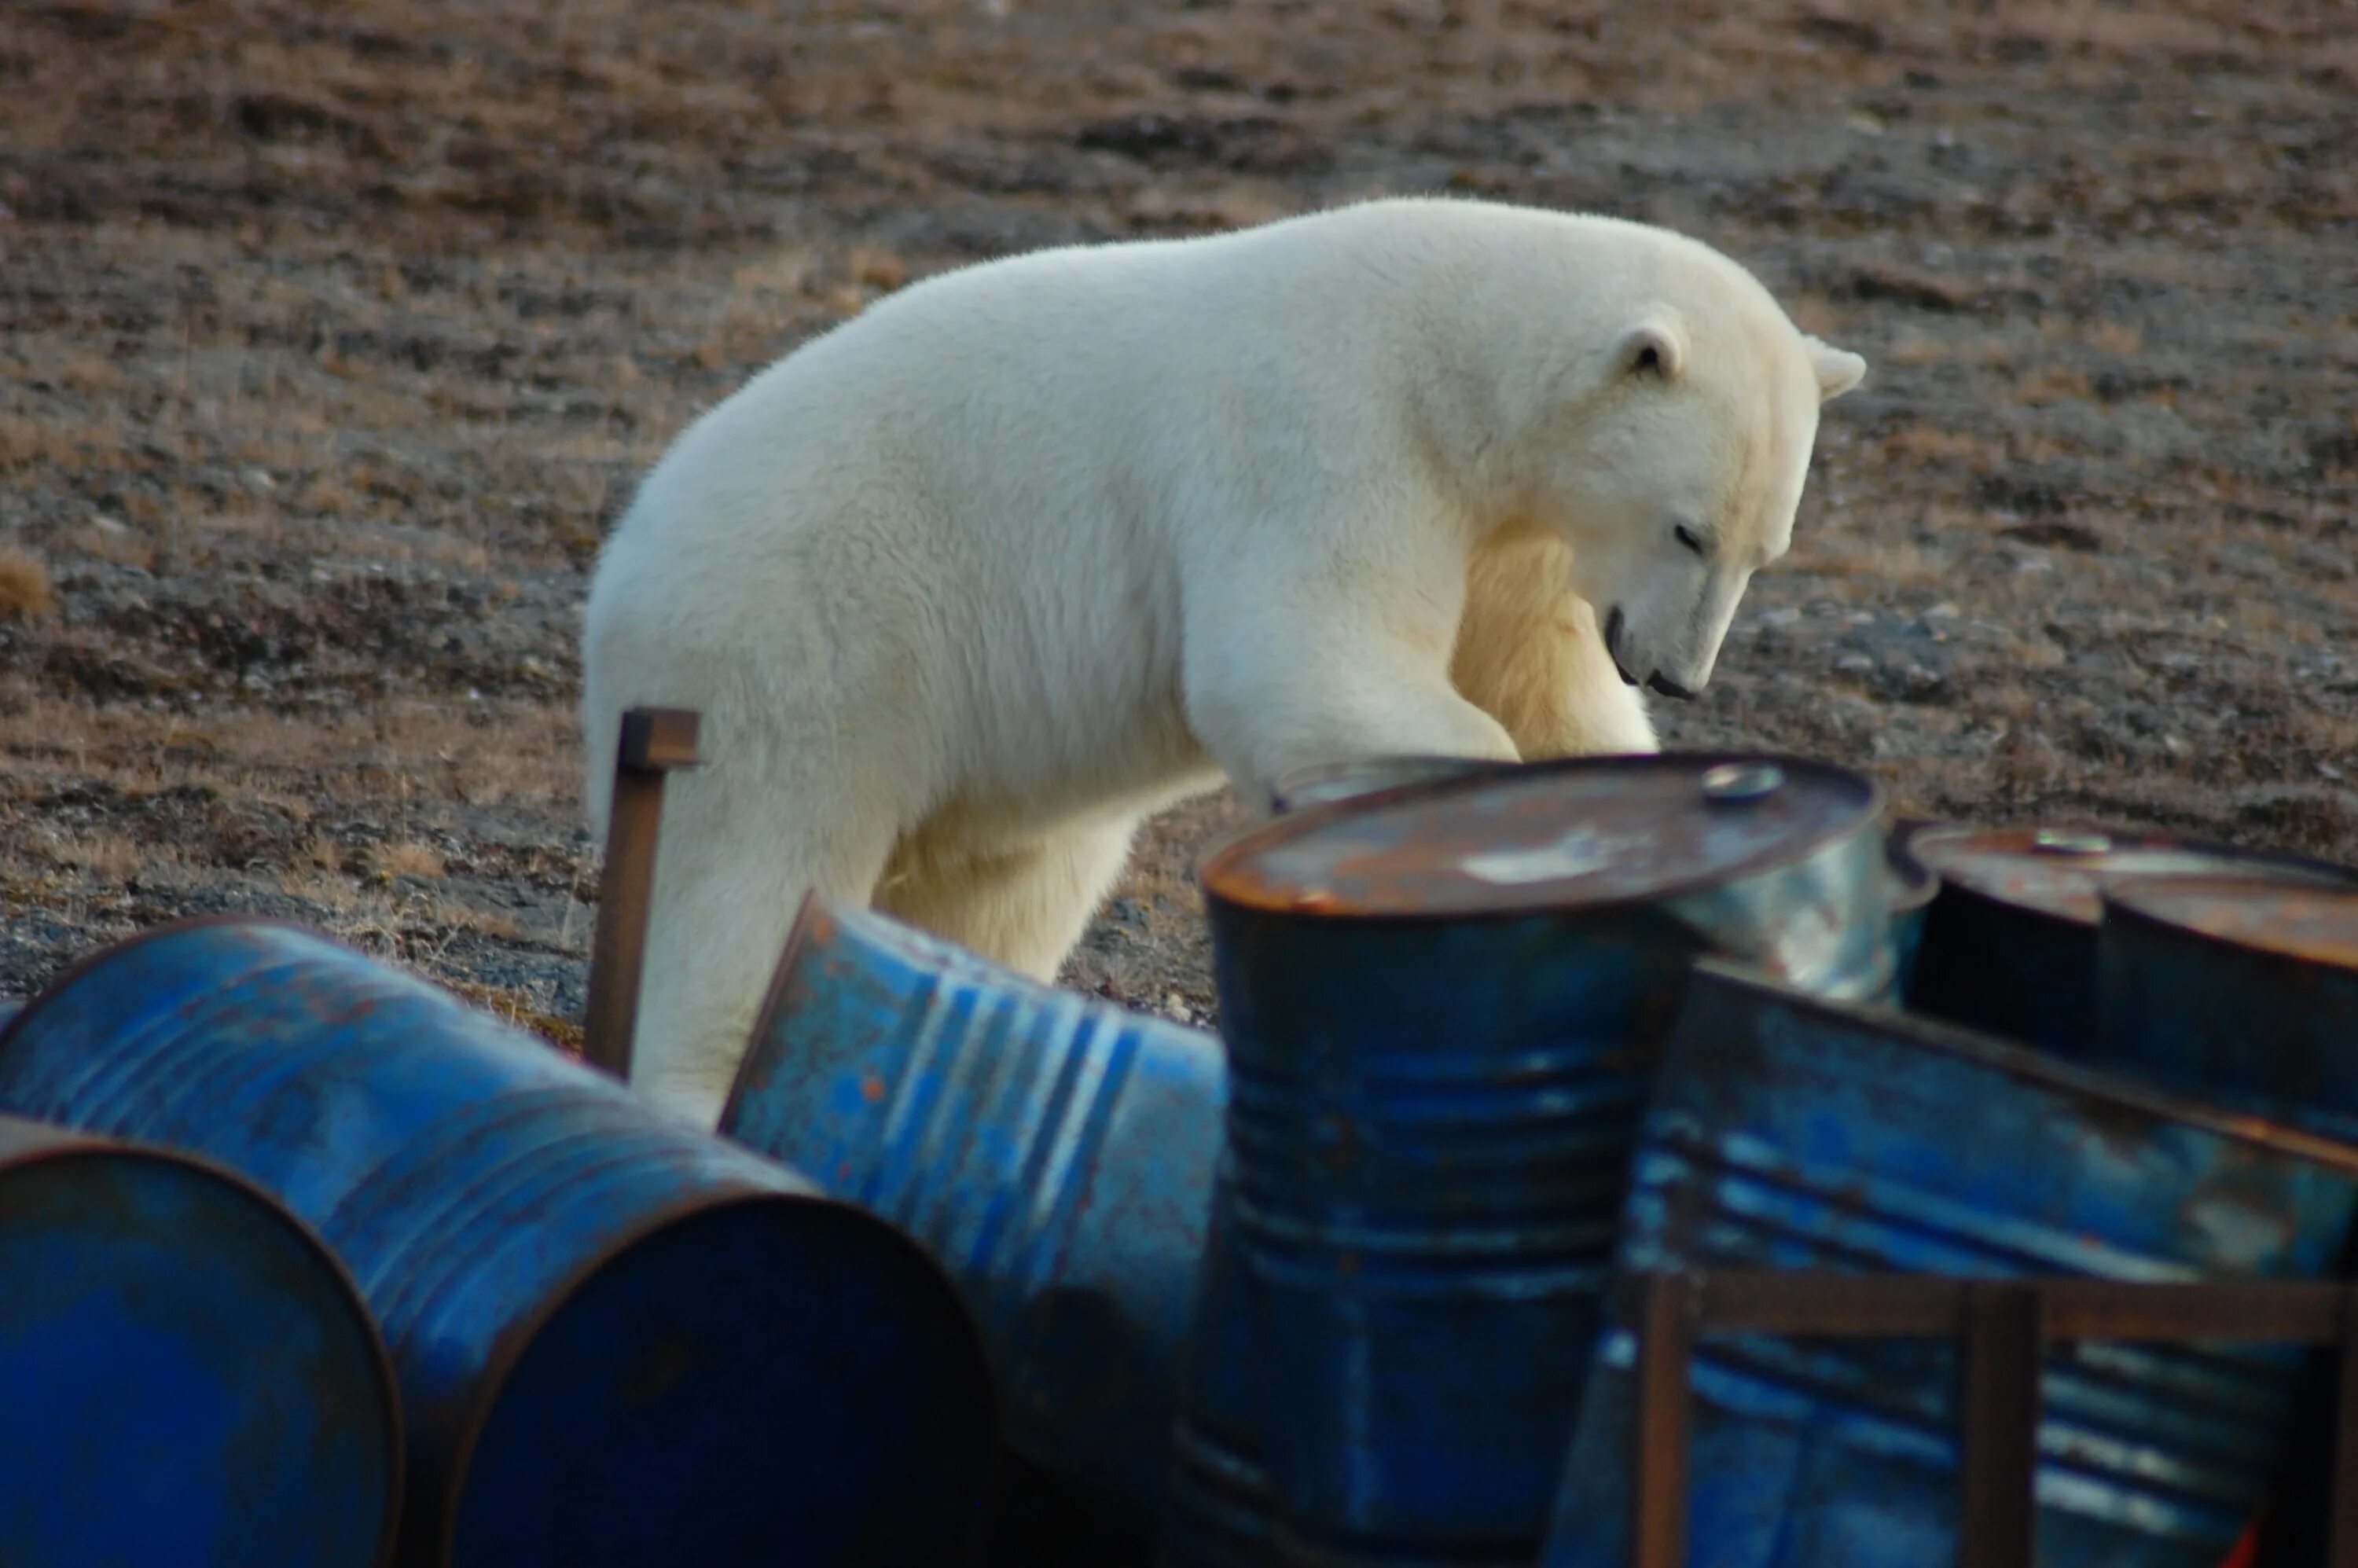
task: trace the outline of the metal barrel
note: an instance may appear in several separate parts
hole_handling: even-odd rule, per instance
[[[401,1436],[398,1403],[384,1348],[352,1281],[314,1237],[264,1194],[232,1173],[177,1154],[0,1116],[0,1561],[14,1568],[90,1568],[98,1564],[185,1564],[191,1568],[367,1567],[390,1558],[400,1498]]]
[[[1898,1001],[1912,993],[1926,918],[1941,886],[1937,876],[1911,849],[1916,836],[1950,826],[1933,819],[1903,816],[1894,821],[1887,836],[1887,861],[1895,884],[1891,914],[1895,961],[1895,977],[1887,1000]]]
[[[1828,1003],[1728,965],[1697,965],[1645,1125],[1617,1259],[1623,1270],[1785,1269],[1997,1278],[2068,1275],[2130,1281],[2309,1278],[2331,1274],[2358,1205],[2358,1152],[2251,1119],[2233,1118],[1980,1035],[1883,1008]],[[1702,1339],[1692,1360],[1688,1562],[1714,1568],[1917,1568],[1958,1560],[1958,1361],[1950,1341],[1800,1340],[1749,1333]],[[2051,1343],[2043,1355],[2036,1488],[2039,1561],[2127,1568],[2218,1568],[2261,1503],[2278,1459],[2305,1357],[2291,1346]],[[1634,1343],[1617,1325],[1602,1337],[1568,1451],[1543,1568],[1626,1568]]]
[[[1509,771],[1523,764],[1473,758],[1412,754],[1296,768],[1279,776],[1272,789],[1274,813],[1281,815],[1320,808],[1370,795],[1419,784]]]
[[[2212,878],[2169,878],[2106,889],[2098,936],[2099,1015],[2093,1054],[2099,1065],[2346,1142],[2358,1143],[2358,890]],[[2263,1563],[2305,1568],[2325,1562],[2334,1421],[2330,1361],[2320,1355],[2308,1398],[2295,1417],[2298,1436],[2268,1514]]]
[[[1274,1550],[1274,1526],[1257,1416],[1258,1387],[1263,1372],[1256,1339],[1269,1311],[1236,1243],[1231,1163],[1224,1157],[1216,1186],[1191,1339],[1181,1380],[1173,1488],[1161,1552],[1162,1568],[1224,1568],[1268,1560]],[[1272,805],[1276,815],[1322,809],[1403,788],[1509,771],[1520,765],[1458,757],[1407,755],[1295,769],[1277,779]]]
[[[2206,878],[2171,878],[2108,888],[2099,934],[2099,1020],[2091,1054],[2099,1065],[2149,1077],[2167,1089],[2198,1096],[2358,1145],[2358,889]]]
[[[1910,838],[1907,851],[1940,878],[1940,889],[1926,914],[1907,1005],[1933,1016],[2034,1044],[2069,1057],[2091,1051],[2096,1030],[2097,932],[2102,889],[2128,880],[2154,876],[2230,876],[2300,883],[2358,886],[2358,872],[2320,861],[2241,850],[2201,840],[2114,828],[2061,826],[1996,828],[1955,825],[1924,828]]]
[[[1143,1531],[1159,1514],[1169,1477],[1175,1385],[1205,1239],[1226,1098],[1224,1061],[1212,1036],[1022,978],[881,914],[810,898],[799,915],[720,1126],[730,1135],[811,1173],[827,1191],[903,1226],[942,1263],[979,1323],[1005,1397],[1010,1446]]]
[[[1303,1563],[1527,1562],[1537,1550],[1605,1285],[1635,1130],[1685,968],[1697,953],[1727,951],[1838,995],[1877,995],[1890,981],[1887,881],[1875,786],[1854,773],[1798,759],[1667,754],[1521,766],[1279,820],[1214,852],[1203,869],[1231,1075],[1228,1129],[1236,1247],[1267,1332],[1253,1350],[1259,1408],[1231,1412],[1231,1430],[1258,1430],[1281,1557]],[[1230,1332],[1215,1317],[1195,1331],[1209,1343]]]
[[[666,1565],[705,1562],[938,1564],[969,1559],[981,1538],[993,1427],[990,1390],[972,1326],[937,1269],[906,1238],[770,1162],[658,1114],[618,1083],[416,979],[300,929],[235,918],[166,928],[98,954],[49,989],[0,1036],[0,1108],[197,1152],[241,1173],[311,1224],[357,1281],[388,1341],[405,1406],[409,1465],[398,1555],[410,1565]]]

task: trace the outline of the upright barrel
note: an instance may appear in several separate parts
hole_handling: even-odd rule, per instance
[[[0,1108],[200,1153],[242,1173],[311,1224],[356,1280],[388,1339],[406,1408],[410,1465],[399,1552],[404,1563],[509,1568],[768,1562],[934,1566],[969,1559],[979,1541],[993,1430],[990,1390],[972,1326],[940,1272],[909,1240],[779,1166],[660,1115],[617,1083],[416,979],[291,926],[233,919],[168,928],[104,951],[62,979],[0,1034]]]
[[[2233,1118],[1980,1036],[1881,1008],[1830,1003],[1725,965],[1697,966],[1644,1130],[1618,1255],[1624,1270],[1797,1269],[1996,1278],[2060,1274],[2147,1282],[2321,1277],[2332,1272],[2358,1206],[2358,1152],[2250,1119]],[[1959,1448],[1955,1347],[1946,1341],[1802,1340],[1745,1334],[1702,1339],[1693,1359],[1688,1562],[1699,1568],[1914,1568],[1955,1561]],[[2305,1357],[2294,1347],[2072,1343],[2045,1351],[2037,1483],[2039,1561],[2125,1568],[2218,1568],[2259,1507],[2277,1465]],[[1634,1343],[1618,1327],[1602,1337],[1569,1449],[1544,1568],[1626,1568]]]
[[[1308,766],[1292,770],[1279,777],[1272,790],[1274,812],[1281,815],[1315,809],[1396,788],[1509,771],[1521,764],[1483,759],[1415,754]]]
[[[1914,1010],[2069,1056],[2084,1057],[2093,1048],[2096,1029],[2097,934],[2104,887],[2155,876],[2225,876],[2314,885],[2358,886],[2358,873],[2323,862],[2241,850],[2196,839],[2117,829],[2059,826],[1996,828],[1953,825],[1922,829],[1909,840],[1908,852],[1939,877],[1941,885],[1925,918],[1908,1003]]]
[[[1143,1532],[1160,1514],[1169,1473],[1175,1384],[1205,1241],[1226,1096],[1224,1062],[1212,1036],[1024,979],[876,913],[809,899],[790,938],[720,1126],[732,1138],[810,1172],[829,1192],[903,1226],[945,1266],[980,1324],[1006,1397],[1010,1444]]]
[[[182,1156],[0,1116],[0,1561],[14,1568],[92,1568],[100,1564],[200,1568],[368,1568],[390,1558],[400,1494],[401,1444],[397,1400],[384,1346],[351,1281],[318,1240],[261,1192],[223,1170]]]
[[[1728,951],[1836,995],[1876,995],[1892,976],[1887,881],[1874,786],[1851,773],[1794,759],[1671,754],[1541,764],[1390,794],[1279,821],[1226,845],[1203,870],[1231,1076],[1229,1109],[1237,1249],[1267,1311],[1257,1412],[1282,1554],[1304,1562],[1529,1561],[1542,1538],[1561,1445],[1586,1365],[1638,1122],[1685,969],[1698,953]]]

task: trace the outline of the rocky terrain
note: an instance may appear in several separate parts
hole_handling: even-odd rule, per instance
[[[574,622],[590,560],[637,475],[691,416],[796,342],[925,274],[1044,243],[1210,231],[1373,193],[1450,191],[1616,213],[1684,228],[1753,265],[1803,322],[1869,357],[1870,384],[1831,409],[1791,558],[1756,581],[1710,692],[1660,714],[1674,741],[1799,749],[1868,769],[1915,812],[2115,818],[2345,857],[2358,855],[2358,6],[2089,0],[1617,5],[1588,0],[1190,0],[1172,3],[514,0],[27,0],[0,13],[0,994],[26,992],[89,946],[183,914],[243,909],[305,919],[410,963],[561,1039],[579,1015],[597,857],[579,825]],[[1192,858],[1238,808],[1214,798],[1165,817],[1072,966],[1072,982],[1186,1019],[1209,1011]]]

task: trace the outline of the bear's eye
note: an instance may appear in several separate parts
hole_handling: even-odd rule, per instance
[[[1700,557],[1706,555],[1705,544],[1696,532],[1684,524],[1680,524],[1674,527],[1674,536],[1682,546]]]

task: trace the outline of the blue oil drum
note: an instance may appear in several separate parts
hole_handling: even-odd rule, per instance
[[[1686,968],[1697,954],[1725,951],[1837,996],[1876,996],[1890,985],[1889,884],[1874,786],[1856,774],[1799,759],[1671,754],[1537,764],[1391,792],[1279,820],[1225,845],[1204,866],[1230,1076],[1230,1207],[1249,1293],[1262,1308],[1258,1411],[1228,1411],[1232,1428],[1259,1428],[1281,1559],[1327,1563],[1530,1560],[1541,1546],[1563,1441],[1587,1365],[1639,1118]],[[1207,1320],[1197,1336],[1217,1343],[1229,1329]]]
[[[401,1437],[397,1399],[384,1348],[349,1277],[314,1237],[264,1194],[228,1172],[181,1155],[0,1117],[0,1561],[14,1568],[366,1568],[390,1559],[400,1498]]]
[[[1141,1533],[1160,1514],[1169,1477],[1175,1389],[1206,1236],[1223,1123],[1226,1068],[1213,1036],[1022,978],[880,914],[811,898],[794,929],[720,1126],[728,1135],[809,1173],[828,1192],[904,1227],[943,1264],[980,1325],[1004,1393],[1009,1445]]]
[[[1727,965],[1697,965],[1646,1124],[1618,1255],[1623,1269],[1803,1269],[1981,1277],[2071,1276],[2147,1282],[2324,1277],[2334,1271],[2358,1205],[2358,1151],[2149,1091],[2040,1054],[1880,1007],[1829,1003]],[[1691,1568],[1916,1568],[1955,1561],[1959,1450],[1956,1348],[1950,1341],[1811,1340],[1742,1334],[1699,1340],[1692,1367]],[[2275,1471],[2306,1358],[2295,1346],[2051,1344],[2043,1361],[2037,1486],[2039,1560],[2113,1568],[2218,1568],[2257,1510]],[[1603,1336],[1567,1454],[1544,1568],[1626,1568],[1634,1343],[1617,1327]]]
[[[664,1568],[692,1563],[895,1563],[923,1568],[973,1559],[985,1526],[995,1414],[978,1338],[946,1279],[911,1241],[782,1167],[658,1113],[618,1083],[426,983],[304,930],[233,918],[166,928],[99,953],[43,993],[0,1037],[0,1109],[194,1152],[239,1172],[312,1225],[356,1281],[387,1339],[406,1410],[408,1468],[400,1560],[464,1568]]]
[[[2107,888],[2098,938],[2099,1014],[2093,1057],[2107,1069],[2137,1075],[2159,1086],[2358,1145],[2358,890],[2217,878],[2166,878]],[[2334,1423],[2331,1357],[2320,1353],[2297,1422],[2292,1458],[2279,1479],[2259,1561],[2269,1568],[2319,1568],[2325,1561]]]
[[[1523,764],[1483,759],[1413,754],[1293,769],[1278,778],[1272,789],[1272,809],[1279,816],[1315,809],[1371,795],[1423,784],[1510,771]]]
[[[1907,853],[1939,877],[1940,888],[1927,911],[1906,1001],[1912,1010],[2079,1059],[2092,1053],[2096,1030],[2097,936],[2103,889],[2132,880],[2159,876],[2222,876],[2358,888],[2358,873],[2319,860],[2247,851],[2195,839],[2114,828],[2060,826],[1996,828],[1946,825],[1923,828],[1909,838]]]
[[[2092,1055],[2101,1066],[2149,1078],[2164,1088],[2193,1095],[2358,1145],[2358,885],[2342,888],[2209,878],[2166,878],[2108,888],[2099,934],[2099,1021]]]

